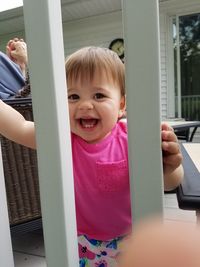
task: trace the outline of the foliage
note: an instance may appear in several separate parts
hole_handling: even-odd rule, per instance
[[[191,15],[185,16],[180,17],[179,24],[179,31],[180,41],[179,39],[180,45],[180,51],[183,58],[183,60],[187,61],[189,57],[194,56],[200,55],[200,14],[195,14]]]

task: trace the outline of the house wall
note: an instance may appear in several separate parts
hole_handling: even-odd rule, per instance
[[[66,55],[84,46],[90,45],[94,45],[99,46],[108,47],[112,40],[119,37],[123,37],[122,20],[122,16],[121,12],[116,12],[108,14],[84,19],[83,19],[69,23],[64,23],[63,26],[64,43],[65,49],[65,53]]]
[[[80,48],[84,46],[91,45],[101,46],[108,47],[110,42],[115,38],[122,37],[123,33],[122,24],[122,15],[120,11],[118,12],[114,12],[109,14],[92,17],[87,18],[73,21],[67,23],[63,23],[63,35],[64,39],[65,55],[67,55]],[[7,35],[0,35],[0,50],[5,52],[5,46],[7,41],[17,36],[24,38],[24,31],[19,32],[15,32]]]
[[[79,20],[66,23],[63,23],[63,32],[65,52],[66,56],[83,46],[92,45],[108,47],[112,40],[119,37],[123,37],[122,14],[120,11],[111,13],[99,16],[91,17]],[[166,63],[166,37],[165,20],[163,15],[160,19],[161,33],[161,38],[160,42],[161,46],[161,110],[162,118],[165,118],[167,113],[167,86]],[[17,36],[24,38],[24,31],[19,32],[15,32],[7,35],[0,36],[0,50],[5,52],[5,48],[7,41]]]

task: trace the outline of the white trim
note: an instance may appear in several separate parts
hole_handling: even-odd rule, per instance
[[[199,6],[199,8],[198,8],[194,11],[195,10],[191,11],[179,12],[175,15],[178,15],[180,17],[181,16],[185,16],[189,15],[196,14],[200,13],[200,8]],[[200,5],[199,3],[199,5],[200,7]]]
[[[160,3],[160,11],[170,16],[174,15],[178,15],[190,13],[198,13],[200,9],[200,4],[199,0],[167,0],[169,1],[161,2]]]
[[[166,29],[167,27],[166,36],[166,42],[167,40],[166,49],[167,49],[166,53],[166,57],[167,61],[166,60],[167,67],[166,65],[167,73],[167,114],[168,118],[173,117],[175,117],[175,102],[174,83],[174,63],[173,44],[173,34],[172,23],[174,16],[168,17],[170,16],[166,16]]]
[[[178,106],[178,117],[181,118],[181,69],[180,58],[180,54],[179,37],[179,16],[176,16],[176,28],[177,36],[176,34],[177,38],[177,51],[176,49],[177,55],[176,54],[177,58],[177,92],[178,102],[177,100]]]

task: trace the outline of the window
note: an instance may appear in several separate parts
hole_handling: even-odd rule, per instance
[[[174,80],[175,112],[175,117],[181,117],[187,120],[200,120],[200,13],[194,14],[174,17],[172,22],[173,28],[173,38],[174,60]]]

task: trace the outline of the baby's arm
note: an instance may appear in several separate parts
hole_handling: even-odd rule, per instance
[[[0,134],[1,134],[7,138],[15,142],[31,148],[36,148],[35,131],[34,123],[30,121],[26,121],[22,115],[17,111],[8,105],[6,104],[1,100],[0,101]]]
[[[172,190],[178,186],[181,182],[183,178],[183,173],[184,175],[182,164],[181,166],[182,160],[182,156],[178,142],[177,138],[172,128],[166,124],[162,124],[162,143],[163,159],[164,179],[164,184],[165,190]]]

